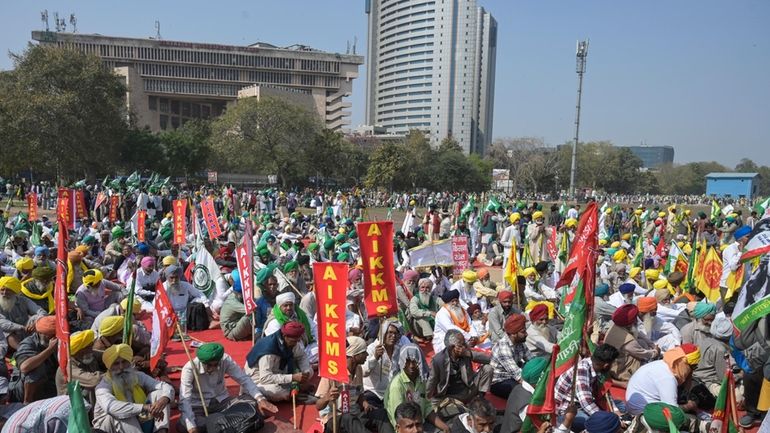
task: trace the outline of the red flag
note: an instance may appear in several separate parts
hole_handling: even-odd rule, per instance
[[[168,342],[173,333],[177,318],[162,281],[158,280],[154,300],[154,309],[152,319],[152,329],[150,361],[150,370],[153,370],[164,354]]]
[[[84,194],[83,190],[76,190],[74,195],[75,199],[75,203],[76,215],[78,219],[84,219],[88,217],[88,215],[86,207]]]
[[[561,287],[572,284],[577,272],[582,272],[586,267],[592,254],[596,255],[598,240],[598,214],[597,207],[595,202],[591,202],[581,216],[573,243],[568,263],[564,270],[556,287]],[[586,299],[593,302],[593,287],[586,284],[584,287]],[[568,305],[573,299],[576,291],[573,289],[565,296],[564,305]]]
[[[665,236],[663,232],[661,232],[658,244],[656,248],[656,256],[657,254],[660,258],[666,257],[666,247]]]
[[[176,245],[180,245],[185,243],[186,226],[186,218],[187,200],[183,199],[173,200],[173,243]]]
[[[556,359],[559,353],[559,346],[554,344],[549,366],[537,382],[531,399],[526,411],[527,416],[532,424],[537,428],[541,427],[543,420],[542,415],[551,415],[552,419],[555,412],[555,393],[556,377],[555,370]]]
[[[29,221],[35,221],[38,219],[38,215],[37,196],[35,192],[31,192],[27,194],[28,218]]]
[[[59,229],[74,229],[74,222],[75,222],[73,205],[72,190],[65,188],[58,188],[57,209],[57,220],[60,224]]]
[[[94,211],[99,208],[102,204],[106,202],[107,198],[106,194],[103,192],[99,192],[97,195],[94,205]]]
[[[216,240],[222,234],[215,210],[213,200],[209,199],[201,201],[201,209],[203,217],[208,233],[210,240]]]
[[[146,233],[146,225],[145,227],[146,221],[147,213],[144,209],[137,212],[137,239],[141,242],[145,242]]]
[[[109,219],[110,223],[115,223],[118,218],[118,210],[120,198],[119,195],[111,195],[110,198]]]
[[[250,314],[257,309],[254,299],[253,272],[253,259],[252,236],[250,227],[247,223],[245,232],[241,243],[236,249],[236,258],[241,281],[242,293],[246,314]]]
[[[315,290],[317,301],[318,320],[319,376],[345,383],[350,382],[347,370],[346,347],[345,316],[348,267],[346,263],[337,263],[321,262],[313,264],[314,279],[316,283]]]
[[[364,267],[365,299],[367,313],[370,318],[381,316],[395,316],[398,311],[395,288],[395,274],[393,248],[393,221],[388,221],[363,222],[358,224],[356,230],[359,235],[361,256]]]
[[[557,227],[550,227],[551,234],[547,241],[546,246],[548,254],[552,261],[556,262],[558,255],[559,249],[556,243],[557,241]]]
[[[68,309],[67,288],[67,252],[66,248],[67,242],[67,230],[62,227],[66,227],[66,222],[60,219],[58,222],[60,228],[57,233],[57,257],[56,264],[57,268],[54,292],[54,299],[56,315],[56,337],[59,343],[58,348],[58,355],[59,365],[65,379],[67,379],[68,371],[70,335],[69,324],[67,318]]]

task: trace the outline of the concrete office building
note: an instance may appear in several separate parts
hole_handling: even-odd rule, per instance
[[[328,129],[338,130],[350,123],[350,103],[343,99],[351,94],[353,80],[358,77],[358,66],[364,63],[362,56],[324,52],[300,45],[283,48],[264,43],[242,46],[182,42],[159,39],[127,38],[88,34],[40,31],[32,31],[32,39],[42,44],[55,45],[72,48],[101,57],[105,65],[124,77],[127,88],[126,103],[138,126],[147,126],[154,132],[176,127],[191,119],[215,117],[222,113],[227,104],[236,100],[240,91],[245,88],[254,95],[271,93],[276,96],[291,94],[313,104],[313,109]],[[260,92],[254,85],[260,86]]]
[[[496,20],[473,0],[365,0],[365,8],[368,18],[366,113],[365,120],[367,124],[381,126],[391,133],[405,134],[411,129],[419,129],[428,133],[434,146],[449,135],[457,140],[465,152],[482,153],[491,142],[494,96],[497,26]]]
[[[626,148],[642,160],[644,169],[655,169],[667,163],[673,163],[674,157],[674,148],[671,146],[623,146]]]

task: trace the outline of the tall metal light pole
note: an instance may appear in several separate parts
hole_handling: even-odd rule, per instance
[[[576,70],[579,79],[578,84],[575,125],[575,136],[573,144],[570,177],[570,188],[569,193],[571,197],[575,197],[576,164],[577,148],[579,137],[580,116],[582,92],[583,76],[585,72],[586,64],[586,60],[588,53],[589,40],[577,41],[576,60]]]

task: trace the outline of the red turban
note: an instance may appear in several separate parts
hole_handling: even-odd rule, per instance
[[[513,300],[513,292],[508,290],[502,290],[498,293],[497,297],[499,301]]]
[[[467,311],[468,315],[472,317],[475,312],[481,310],[481,308],[479,304],[472,304],[468,306]]]
[[[489,272],[487,268],[482,268],[476,271],[477,275],[477,278],[481,279],[485,277],[489,274]]]
[[[525,329],[526,320],[524,316],[525,315],[514,313],[505,320],[504,327],[505,332],[509,334],[517,333]]]
[[[640,313],[645,313],[656,312],[658,306],[657,301],[655,297],[642,297],[637,300],[637,305]]]
[[[282,334],[286,337],[299,338],[303,336],[305,332],[304,326],[300,323],[295,321],[290,321],[283,325],[281,329]]]
[[[56,316],[43,316],[36,321],[35,326],[36,332],[51,337],[55,336],[56,332]]]
[[[624,327],[629,326],[635,323],[637,317],[639,312],[637,306],[630,304],[625,304],[618,308],[612,315],[612,320],[616,325]]]
[[[544,304],[538,304],[529,312],[530,320],[534,322],[548,316],[548,307]]]

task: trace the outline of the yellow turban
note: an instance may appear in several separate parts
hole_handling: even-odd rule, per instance
[[[532,219],[533,221],[541,218],[544,218],[544,215],[542,211],[537,211],[532,214]]]
[[[643,209],[636,209],[634,212],[635,215],[641,215],[643,211],[641,210]]]
[[[88,253],[89,249],[90,248],[86,245],[79,245],[73,250],[79,252],[84,256]]]
[[[34,267],[34,260],[28,257],[23,257],[19,259],[18,259],[15,264],[16,269],[21,272],[24,271],[29,271],[33,269]]]
[[[679,241],[678,243],[677,241],[677,245],[680,249],[684,247],[684,245],[685,245],[683,241]]]
[[[624,250],[619,250],[613,254],[613,260],[617,263],[619,263],[625,260],[627,256],[627,252]]]
[[[518,212],[514,212],[516,213],[512,213],[509,218],[511,224],[513,224],[520,220],[521,216]]]
[[[95,335],[92,330],[88,329],[83,331],[73,333],[70,337],[70,350],[72,355],[76,354],[93,343],[95,339]]]
[[[627,241],[631,239],[631,233],[626,233],[622,235],[621,239]]]
[[[163,266],[178,265],[178,260],[173,256],[167,256],[163,258],[162,263]]]
[[[621,244],[620,243],[619,241],[614,241],[610,244],[610,248],[619,248]]]
[[[565,226],[568,228],[572,228],[576,227],[578,222],[577,219],[573,218],[567,218],[565,222]]]
[[[727,244],[723,244],[720,246],[720,250],[721,252],[725,250],[729,245]]]
[[[122,331],[124,326],[124,316],[109,316],[103,319],[99,327],[99,332],[100,336],[110,337],[115,335]]]
[[[662,212],[659,212],[658,216],[661,218],[667,217],[666,216],[666,212],[660,211]]]
[[[535,268],[533,267],[528,267],[523,270],[522,273],[523,276],[528,277],[531,275],[536,275],[537,272]]]
[[[640,273],[641,269],[641,267],[632,267],[629,271],[629,276],[630,278],[634,278]]]
[[[600,239],[598,243],[599,243],[600,246],[605,246],[607,243],[608,242],[607,239]]]
[[[660,275],[660,271],[656,269],[647,269],[645,272],[645,276],[648,281],[653,281],[658,279]]]
[[[133,306],[133,313],[138,313],[141,309],[141,302],[136,298],[135,297],[132,304]],[[120,303],[120,306],[124,312],[127,310],[128,302],[128,298],[124,298]]]
[[[692,248],[690,244],[686,244],[682,249],[683,252],[688,255],[692,253]]]
[[[477,279],[477,273],[471,270],[467,270],[462,273],[462,278],[464,282],[469,283],[474,283]]]
[[[18,295],[21,291],[21,284],[20,280],[15,277],[10,276],[0,277],[0,288],[6,288],[12,291]]]
[[[668,281],[666,280],[656,280],[653,284],[653,288],[656,289],[662,289],[667,288],[668,284]]]
[[[103,354],[102,359],[105,366],[109,369],[113,365],[115,361],[119,358],[126,360],[130,362],[133,358],[133,351],[129,345],[125,344],[115,344],[106,349]]]
[[[610,213],[611,215],[613,211],[612,208],[608,208],[605,210],[605,214],[609,215]]]

